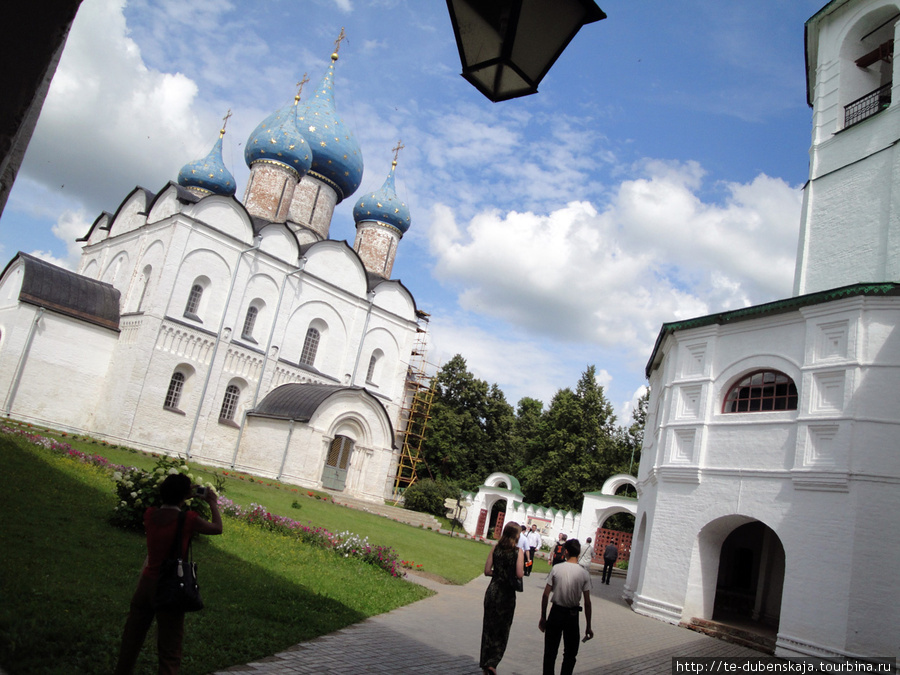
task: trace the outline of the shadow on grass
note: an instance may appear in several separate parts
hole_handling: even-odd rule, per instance
[[[129,602],[145,552],[144,536],[112,528],[106,520],[115,503],[109,478],[98,469],[53,456],[16,439],[0,436],[0,465],[5,475],[0,487],[0,510],[4,514],[0,537],[0,663],[11,675],[39,674],[109,673],[113,668]],[[204,673],[264,657],[306,639],[326,633],[366,618],[364,614],[328,597],[201,540],[195,545],[194,556],[200,564],[200,581],[208,609],[187,616],[183,674]],[[151,631],[137,673],[155,672],[155,636]]]

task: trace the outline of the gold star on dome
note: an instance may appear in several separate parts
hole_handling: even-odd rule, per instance
[[[290,150],[292,150],[296,147],[295,146],[294,144],[290,144],[289,147]]]
[[[379,202],[376,203],[377,207],[382,208],[382,204]]]
[[[321,147],[326,147],[326,143],[325,141],[321,141],[320,144]]]
[[[275,138],[270,138],[269,142],[272,144],[276,144],[276,142],[277,142]]]
[[[314,133],[316,131],[316,127],[314,126],[309,126],[309,131]]]
[[[214,179],[215,175],[214,173],[210,173],[209,172],[208,177],[212,179],[213,177]]]

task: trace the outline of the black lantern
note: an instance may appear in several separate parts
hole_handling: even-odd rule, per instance
[[[606,15],[593,0],[447,0],[448,7],[463,68],[462,76],[492,101],[497,102],[536,93],[539,83],[583,25],[605,19]]]

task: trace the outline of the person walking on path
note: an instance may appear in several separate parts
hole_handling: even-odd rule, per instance
[[[517,523],[506,523],[500,539],[490,552],[485,563],[484,574],[492,579],[485,593],[480,663],[484,675],[496,675],[496,668],[505,652],[516,607],[516,590],[518,582],[524,575],[524,553],[517,545],[520,530]]]
[[[611,542],[606,547],[603,555],[604,561],[604,565],[601,579],[604,584],[609,585],[612,570],[618,558],[618,549],[615,544],[616,543]]]
[[[161,565],[172,549],[182,508],[192,494],[193,487],[187,475],[179,473],[167,476],[160,486],[161,508],[151,507],[146,510],[144,517],[148,554],[143,566],[137,587],[130,604],[130,609],[123,634],[115,675],[132,675],[147,633],[155,616],[157,623],[158,675],[177,675],[181,666],[184,619],[184,611],[154,609],[154,602]],[[216,493],[208,488],[205,498],[211,509],[211,522],[206,521],[193,511],[188,511],[184,518],[181,552],[185,556],[193,534],[219,535],[223,532]]]
[[[538,532],[536,524],[532,524],[531,529],[527,536],[529,545],[530,559],[533,565],[536,553],[540,548],[542,544],[542,540],[540,532]]]
[[[594,553],[592,545],[592,538],[588,537],[586,540],[584,549],[581,554],[579,560],[579,564],[587,570],[590,571],[590,567]]]
[[[561,638],[564,646],[563,658],[560,675],[572,675],[574,669],[579,648],[579,614],[583,608],[586,623],[584,642],[594,637],[591,625],[592,612],[590,594],[590,576],[587,570],[578,563],[581,547],[577,539],[566,541],[565,547],[567,560],[551,569],[541,600],[541,616],[538,627],[544,635],[543,675],[554,675],[556,659]],[[546,608],[552,592],[552,606],[548,617]],[[583,600],[583,607],[579,604]]]
[[[552,553],[551,565],[554,566],[565,561],[566,560],[565,549],[565,544],[568,536],[560,532],[557,543],[554,547]]]
[[[525,576],[530,576],[532,564],[532,559],[530,553],[530,545],[528,539],[527,526],[521,529],[518,540],[517,545],[522,551],[523,555],[525,571]]]

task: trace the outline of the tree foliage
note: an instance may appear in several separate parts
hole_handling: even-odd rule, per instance
[[[433,477],[456,482],[463,489],[474,490],[493,471],[509,472],[519,478],[526,501],[558,508],[579,509],[585,492],[599,490],[606,479],[617,473],[637,473],[646,414],[647,394],[640,400],[629,428],[617,427],[613,409],[596,377],[596,369],[592,364],[583,372],[574,390],[567,388],[558,390],[545,411],[542,401],[532,398],[522,398],[514,410],[498,387],[473,377],[462,355],[455,355],[437,374],[436,393],[422,455]]]

